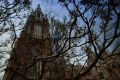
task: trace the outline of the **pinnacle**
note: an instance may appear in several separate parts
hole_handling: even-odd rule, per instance
[[[39,3],[36,9],[36,11],[41,12],[41,8]]]

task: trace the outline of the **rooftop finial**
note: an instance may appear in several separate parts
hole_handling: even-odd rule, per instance
[[[36,9],[36,10],[41,12],[40,4],[39,3]]]

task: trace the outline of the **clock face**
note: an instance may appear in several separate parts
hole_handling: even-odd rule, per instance
[[[40,38],[41,40],[42,36],[42,27],[39,25],[35,25],[34,28],[33,35],[32,36],[36,38]]]

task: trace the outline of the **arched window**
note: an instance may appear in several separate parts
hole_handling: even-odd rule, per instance
[[[39,25],[35,25],[34,28],[33,33],[33,37],[36,38],[37,38],[41,39],[42,37],[42,27]]]

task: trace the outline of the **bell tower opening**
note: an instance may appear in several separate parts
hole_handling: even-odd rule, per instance
[[[32,37],[42,39],[42,27],[40,25],[36,24],[34,27],[34,28],[33,32]]]

